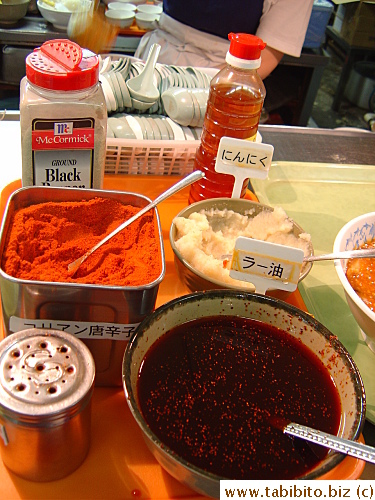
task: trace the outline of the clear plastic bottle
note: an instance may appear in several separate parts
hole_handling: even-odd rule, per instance
[[[241,33],[237,34],[231,33],[228,36],[230,40],[230,46],[226,58],[226,66],[212,79],[209,94],[200,145],[197,151],[194,167],[195,170],[199,169],[205,173],[205,177],[192,185],[190,189],[189,203],[200,201],[207,198],[224,197],[231,197],[234,183],[234,176],[215,172],[215,161],[220,139],[224,136],[255,141],[262,109],[266,93],[264,85],[256,70],[260,65],[260,55],[266,44],[257,36]],[[248,180],[244,180],[241,197],[245,196]]]
[[[99,189],[103,187],[106,148],[107,114],[105,99],[99,80],[99,60],[97,55],[84,49],[69,40],[60,39],[47,41],[26,58],[26,76],[22,79],[20,89],[20,110],[22,161],[22,186],[36,185],[41,186],[70,187]]]

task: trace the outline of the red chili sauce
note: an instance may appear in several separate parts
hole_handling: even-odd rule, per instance
[[[375,259],[371,258],[361,258],[363,259],[354,258],[347,261],[346,275],[350,284],[359,296],[371,310],[375,312]],[[375,240],[363,244],[359,249],[366,249],[375,248]]]
[[[229,479],[287,479],[299,477],[314,467],[327,453],[326,448],[310,445],[301,439],[288,437],[273,423],[276,417],[306,425],[336,435],[339,426],[341,406],[337,389],[319,358],[298,340],[277,328],[246,318],[222,316],[194,320],[174,328],[162,336],[148,351],[142,363],[138,381],[138,392],[141,410],[145,419],[156,436],[175,453],[197,467]]]

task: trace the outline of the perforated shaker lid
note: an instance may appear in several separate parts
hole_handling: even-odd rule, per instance
[[[62,91],[67,91],[82,90],[91,87],[97,83],[99,78],[99,59],[95,54],[87,50],[84,50],[76,43],[66,39],[58,39],[44,42],[42,46],[36,49],[26,57],[26,75],[28,80],[32,83],[40,87],[51,90]]]
[[[91,397],[95,374],[95,366],[93,358],[89,350],[84,343],[70,334],[60,331],[35,328],[14,333],[8,336],[0,342],[0,413],[16,421],[34,424],[47,421],[57,422],[62,418],[70,417],[84,408]]]
[[[254,35],[243,33],[229,33],[228,37],[230,41],[229,50],[226,57],[226,61],[230,64],[238,67],[252,69],[260,66],[261,56],[261,51],[266,47],[266,43],[261,39]]]

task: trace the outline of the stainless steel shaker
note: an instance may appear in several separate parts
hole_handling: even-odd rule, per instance
[[[2,459],[6,467],[19,476],[32,481],[49,481],[62,478],[74,471],[84,461],[90,446],[91,399],[95,376],[95,367],[93,357],[84,343],[70,334],[55,330],[31,329],[11,334],[0,342],[0,448]]]

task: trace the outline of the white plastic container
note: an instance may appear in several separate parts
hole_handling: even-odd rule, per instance
[[[106,147],[107,113],[104,95],[99,80],[99,61],[97,56],[69,40],[60,39],[46,42],[26,58],[26,76],[22,79],[20,89],[20,113],[22,152],[22,186],[46,186],[102,189],[103,185]]]

